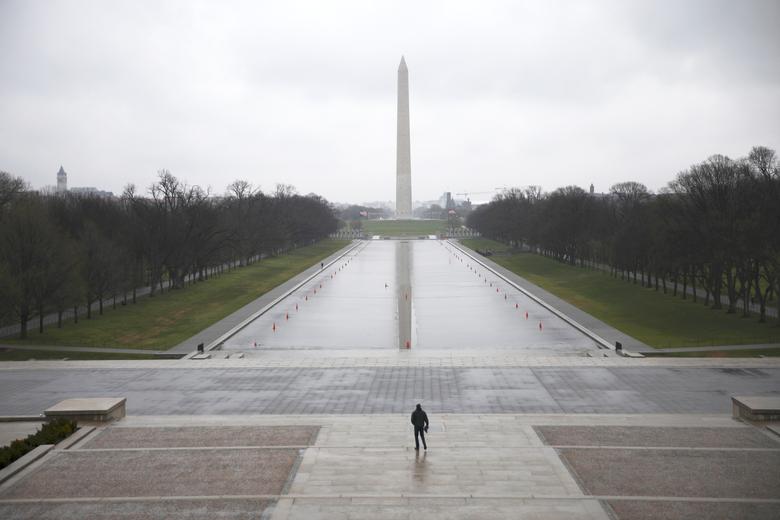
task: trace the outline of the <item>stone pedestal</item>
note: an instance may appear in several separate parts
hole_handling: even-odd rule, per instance
[[[81,422],[107,422],[125,417],[126,411],[126,398],[75,398],[73,399],[67,399],[45,410],[44,415],[50,418],[64,418]]]
[[[739,418],[751,421],[780,421],[780,397],[774,396],[732,396],[732,414],[734,418]]]

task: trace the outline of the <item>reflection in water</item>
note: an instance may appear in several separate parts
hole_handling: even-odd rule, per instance
[[[398,347],[401,349],[408,349],[412,348],[412,327],[411,323],[412,303],[413,298],[411,281],[412,261],[411,247],[408,240],[401,240],[396,242],[395,254],[396,290],[398,329]]]
[[[425,483],[429,471],[428,469],[428,465],[426,465],[426,459],[427,451],[415,451],[414,478],[415,481],[422,484]]]

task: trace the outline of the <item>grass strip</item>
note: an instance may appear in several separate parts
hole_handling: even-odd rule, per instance
[[[665,352],[661,350],[656,353],[647,354],[651,357],[660,357],[699,358],[703,357],[710,358],[746,358],[761,357],[780,357],[780,348],[769,348],[765,349],[750,349],[728,350],[717,350],[697,352]]]
[[[446,230],[447,224],[447,220],[367,220],[362,222],[363,230],[366,235],[403,236],[415,236],[430,235],[442,233]]]
[[[524,252],[513,252],[503,244],[482,238],[462,240],[463,245],[473,249],[490,250],[495,253],[490,259],[615,328],[651,346],[658,348],[780,343],[780,329],[774,320],[759,324],[755,316],[744,318],[739,314],[727,314],[725,310],[715,310],[693,301],[690,295],[687,300],[612,277],[603,271],[572,266],[535,254]]]
[[[296,249],[284,255],[263,260],[182,289],[139,299],[137,304],[106,311],[102,317],[94,314],[91,320],[81,318],[78,324],[68,323],[61,328],[49,327],[43,333],[31,332],[27,340],[3,339],[4,344],[130,348],[137,349],[166,350],[178,344],[225,317],[349,244],[349,241],[327,239],[313,245]],[[70,352],[61,356],[73,359],[83,359]],[[42,355],[37,352],[28,355],[42,360]],[[131,355],[122,355],[121,359],[132,359]]]
[[[130,360],[160,359],[152,354],[136,354],[120,353],[98,352],[89,352],[58,350],[30,350],[14,349],[0,349],[0,362],[13,361],[48,360]]]

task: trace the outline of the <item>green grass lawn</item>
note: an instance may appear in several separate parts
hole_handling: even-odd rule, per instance
[[[770,323],[759,324],[756,317],[742,318],[740,314],[729,315],[723,310],[713,310],[700,303],[693,303],[690,297],[686,300],[611,277],[603,271],[579,268],[564,264],[548,258],[529,253],[518,253],[505,256],[497,255],[490,258],[494,261],[601,320],[651,346],[659,348],[741,344],[780,343],[780,328],[773,319]],[[498,250],[506,247],[496,242],[478,239],[461,241],[467,247]]]
[[[439,234],[446,230],[447,220],[367,220],[362,223],[364,233],[369,236],[374,235],[397,236],[415,236]]]
[[[146,297],[140,298],[137,304],[106,311],[102,317],[93,312],[92,320],[81,317],[78,324],[66,323],[61,330],[51,325],[41,334],[35,330],[28,332],[29,336],[27,340],[4,338],[1,343],[10,344],[66,345],[70,346],[107,347],[164,350],[176,345],[249,303],[266,292],[347,245],[350,241],[340,240],[324,240],[314,245],[297,249],[282,256],[265,259],[252,265],[234,270],[211,279],[188,287],[182,290],[170,291],[152,298]],[[74,353],[68,353],[67,357],[75,358]]]
[[[692,352],[675,352],[665,353],[660,349],[658,354],[651,354],[651,357],[683,357],[687,358],[694,357],[707,357],[716,358],[727,357],[731,358],[768,356],[769,357],[776,357],[780,356],[780,348],[769,348],[767,349],[750,349],[740,350],[718,351]]]
[[[119,360],[158,359],[153,355],[132,354],[120,353],[84,352],[74,351],[38,351],[26,350],[0,349],[0,362],[9,361],[50,360],[60,360],[64,359],[73,360]]]

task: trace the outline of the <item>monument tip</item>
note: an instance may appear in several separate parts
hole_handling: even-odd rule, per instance
[[[400,62],[399,69],[405,69],[406,67],[406,63],[403,54]]]

